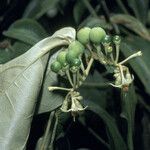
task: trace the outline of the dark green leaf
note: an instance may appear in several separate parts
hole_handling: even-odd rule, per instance
[[[133,9],[135,15],[141,22],[145,23],[145,22],[147,18],[148,8],[149,4],[149,0],[128,0],[128,3],[131,8],[132,9]]]
[[[136,36],[132,37],[132,39],[128,39],[127,41],[127,38],[123,44],[122,42],[121,49],[121,50],[125,57],[127,57],[131,55],[137,51],[138,50],[142,50],[143,55],[140,57],[130,60],[129,63],[137,75],[140,79],[144,86],[146,90],[146,92],[150,94],[150,87],[149,89],[150,81],[150,64],[149,57],[150,53],[149,49],[150,45],[150,42],[147,41],[138,37],[134,37]]]
[[[19,20],[12,24],[7,31],[4,31],[3,34],[8,37],[13,38],[32,45],[36,43],[47,36],[47,34],[45,30],[43,28],[39,23],[31,19],[23,19]]]
[[[42,92],[41,98],[38,111],[38,114],[54,110],[55,109],[61,105],[64,98],[64,97],[59,94],[59,91],[53,92],[48,91],[48,87],[51,86],[56,86],[58,84],[57,75],[57,74],[51,71],[50,66],[52,62],[56,59],[56,53],[55,55],[51,57],[48,63],[48,65],[45,78],[44,77]]]
[[[74,6],[73,13],[74,19],[77,24],[79,23],[82,18],[84,13],[86,9],[85,5],[81,2],[83,1],[78,0]]]
[[[127,92],[123,92],[122,90],[122,110],[121,117],[125,118],[127,121],[127,129],[128,127],[127,138],[128,146],[129,150],[133,150],[133,136],[134,126],[135,110],[137,102],[137,100],[134,87],[132,84],[129,88],[129,91]]]
[[[105,29],[111,30],[112,28],[112,27],[109,23],[108,24],[104,18],[97,18],[89,17],[83,21],[80,25],[80,27],[82,27],[86,26],[91,27],[91,28],[96,26],[100,26]]]
[[[146,28],[140,21],[133,17],[129,15],[119,14],[115,15],[114,14],[111,18],[111,20],[113,23],[120,24],[135,32],[135,33],[139,35],[145,39],[150,40],[150,36],[149,32]]]
[[[38,19],[43,16],[46,12],[51,11],[51,16],[52,14],[52,10],[54,14],[54,10],[56,14],[58,10],[57,6],[60,1],[61,0],[32,0],[27,7],[23,16],[27,18],[33,18]]]
[[[103,108],[89,100],[84,101],[86,102],[89,107],[89,109],[101,117],[104,122],[105,123],[109,133],[111,137],[112,142],[113,141],[110,146],[112,150],[127,150],[126,144],[125,143],[121,135],[122,134],[120,134],[115,121],[114,118],[111,117]]]

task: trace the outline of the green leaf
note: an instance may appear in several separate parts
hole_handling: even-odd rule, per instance
[[[143,54],[141,57],[136,58],[129,61],[129,63],[137,75],[140,79],[144,86],[147,93],[150,94],[150,87],[149,89],[150,81],[150,66],[149,68],[150,64],[149,57],[150,53],[149,49],[150,45],[150,42],[147,41],[139,37],[138,37],[135,36],[130,39],[126,39],[121,45],[121,50],[125,57],[127,57],[131,55],[137,51],[137,50],[141,50]]]
[[[3,34],[8,37],[13,38],[26,43],[32,45],[36,43],[47,36],[47,33],[46,32],[41,25],[37,22],[31,19],[22,19],[20,20],[19,20],[12,24],[7,31],[4,31]]]
[[[114,118],[111,117],[102,107],[87,99],[85,102],[86,102],[89,107],[89,109],[98,115],[99,115],[106,125],[106,126],[111,137],[111,140],[114,141],[109,144],[111,144],[110,146],[112,150],[127,150],[126,144],[125,143],[121,135],[122,134],[120,134],[115,121]]]
[[[131,8],[132,9],[133,9],[135,15],[141,22],[145,23],[146,19],[147,19],[147,15],[149,6],[149,0],[128,0],[128,3]]]
[[[135,32],[135,33],[139,35],[145,39],[150,40],[150,36],[149,32],[146,28],[140,21],[133,17],[129,15],[119,14],[115,15],[114,14],[111,18],[111,21],[116,24],[120,24]]]
[[[102,108],[106,108],[108,95],[109,90],[106,85],[107,85],[107,80],[105,79],[104,78],[101,74],[96,71],[93,71],[95,72],[91,75],[90,73],[87,78],[79,90],[81,94],[86,101],[86,99],[90,99],[90,101],[92,101],[97,104],[101,106]],[[99,101],[99,97],[104,97],[100,100]],[[98,90],[100,89],[105,89],[103,90]],[[88,89],[88,93],[87,91]]]
[[[105,29],[111,30],[112,28],[111,24],[107,23],[105,19],[103,18],[99,18],[89,17],[87,18],[81,23],[79,27],[81,28],[82,27],[87,26],[92,28],[93,27],[100,26]]]
[[[55,60],[58,53],[55,54],[49,59],[48,66],[47,68],[45,77],[43,82],[43,86],[42,88],[40,102],[38,112],[37,112],[38,114],[51,111],[55,109],[61,105],[64,98],[60,93],[59,95],[59,91],[54,92],[50,92],[48,89],[49,86],[56,86],[58,84],[57,75],[57,74],[51,71],[50,67],[52,62]]]
[[[129,88],[129,91],[127,92],[123,92],[122,90],[122,110],[121,117],[125,118],[127,121],[127,129],[128,127],[127,131],[128,129],[127,134],[127,138],[128,148],[129,150],[133,150],[133,138],[134,126],[135,110],[137,102],[137,100],[134,87],[132,84]]]
[[[74,19],[77,24],[81,21],[83,15],[86,9],[85,5],[81,2],[83,1],[78,0],[75,4],[73,9],[73,13]]]
[[[75,40],[75,29],[67,27],[69,28],[64,28],[56,32],[53,36],[46,38],[39,42],[35,45],[28,51],[19,57],[3,65],[0,65],[0,113],[4,115],[0,115],[0,149],[6,149],[4,150],[14,149],[25,149],[26,144],[29,134],[32,118],[34,114],[34,111],[37,106],[37,100],[43,79],[43,77],[48,59],[47,56],[50,50],[58,46],[67,45],[69,44],[69,41]],[[49,100],[50,102],[53,98]]]
[[[44,14],[50,10],[54,10],[54,8],[57,14],[57,8],[58,10],[57,6],[60,1],[61,0],[41,0],[43,1],[39,0],[32,0],[28,5],[24,13],[23,17],[27,18],[31,18],[38,19],[44,15]]]

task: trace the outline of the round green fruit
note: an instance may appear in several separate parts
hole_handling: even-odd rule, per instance
[[[55,61],[51,64],[51,70],[56,73],[58,73],[61,69],[62,67],[60,63],[61,62]]]
[[[74,41],[70,44],[68,48],[70,52],[71,51],[75,51],[73,52],[77,54],[77,55],[81,55],[84,51],[85,48],[84,47],[80,42],[76,40],[77,41]]]
[[[112,53],[113,49],[111,46],[108,46],[106,50],[107,50],[108,53]]]
[[[57,59],[57,61],[61,63],[62,66],[63,64],[63,67],[66,63],[66,58],[67,50],[63,50],[65,51],[62,51],[58,54]]]
[[[83,44],[87,44],[89,41],[89,34],[91,29],[89,27],[85,27],[81,29],[77,32],[77,37],[78,41],[82,43]]]
[[[72,60],[71,65],[71,66],[75,66],[78,67],[82,64],[81,63],[80,59],[76,58]]]
[[[116,44],[120,44],[121,40],[121,37],[117,35],[116,34],[113,38],[113,42]]]
[[[102,42],[104,46],[105,45],[109,45],[110,44],[112,39],[111,40],[111,36],[107,35],[103,38]]]
[[[99,44],[101,42],[103,42],[101,41],[105,38],[106,34],[106,33],[103,28],[99,27],[95,27],[93,28],[92,28],[89,35],[91,42],[93,42],[95,44]]]
[[[66,59],[69,64],[71,64],[72,60],[78,58],[79,56],[79,54],[74,51],[70,51],[72,50],[68,51],[68,53],[66,55]]]

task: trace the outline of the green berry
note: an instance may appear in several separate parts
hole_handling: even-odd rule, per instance
[[[77,32],[77,37],[78,41],[82,43],[83,44],[87,44],[89,41],[89,34],[91,29],[89,27],[85,27],[81,29]]]
[[[107,35],[106,35],[103,40],[103,42],[102,40],[103,45],[109,45],[111,42],[111,36]]]
[[[113,42],[116,44],[120,44],[121,40],[121,37],[117,35],[116,34],[113,38]]]
[[[78,54],[76,55],[81,55],[84,51],[85,48],[84,47],[79,41],[73,41],[69,46],[69,48],[68,46],[69,51],[75,51],[73,52]]]
[[[103,28],[99,27],[96,27],[92,28],[89,35],[91,42],[95,43],[93,44],[98,44],[105,38],[106,34],[106,33]]]
[[[81,63],[80,59],[76,58],[71,61],[71,66],[75,66],[79,67],[81,64]]]
[[[71,64],[72,60],[78,58],[79,56],[78,52],[77,54],[76,51],[70,51],[72,50],[68,51],[68,53],[66,55],[66,59],[69,64]]]
[[[112,53],[113,48],[110,46],[109,45],[106,49],[108,53]]]
[[[57,61],[61,63],[61,65],[65,66],[66,64],[66,58],[67,50],[63,51],[62,51],[58,54],[57,59]]]
[[[51,64],[51,70],[56,73],[58,73],[61,69],[62,67],[60,63],[61,62],[55,61]]]

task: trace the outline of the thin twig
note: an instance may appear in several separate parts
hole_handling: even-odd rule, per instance
[[[120,8],[121,10],[122,8],[122,10],[125,14],[129,14],[127,10],[121,0],[116,0]]]
[[[46,129],[43,139],[41,146],[40,150],[41,149],[42,150],[46,150],[48,146],[48,142],[47,139],[50,139],[51,133],[50,135],[50,130],[52,123],[52,121],[55,115],[55,111],[52,111],[49,116],[49,117]]]
[[[91,14],[93,16],[97,18],[98,18],[98,16],[96,12],[95,11],[95,10],[91,5],[88,0],[82,0],[83,3],[87,8]]]

